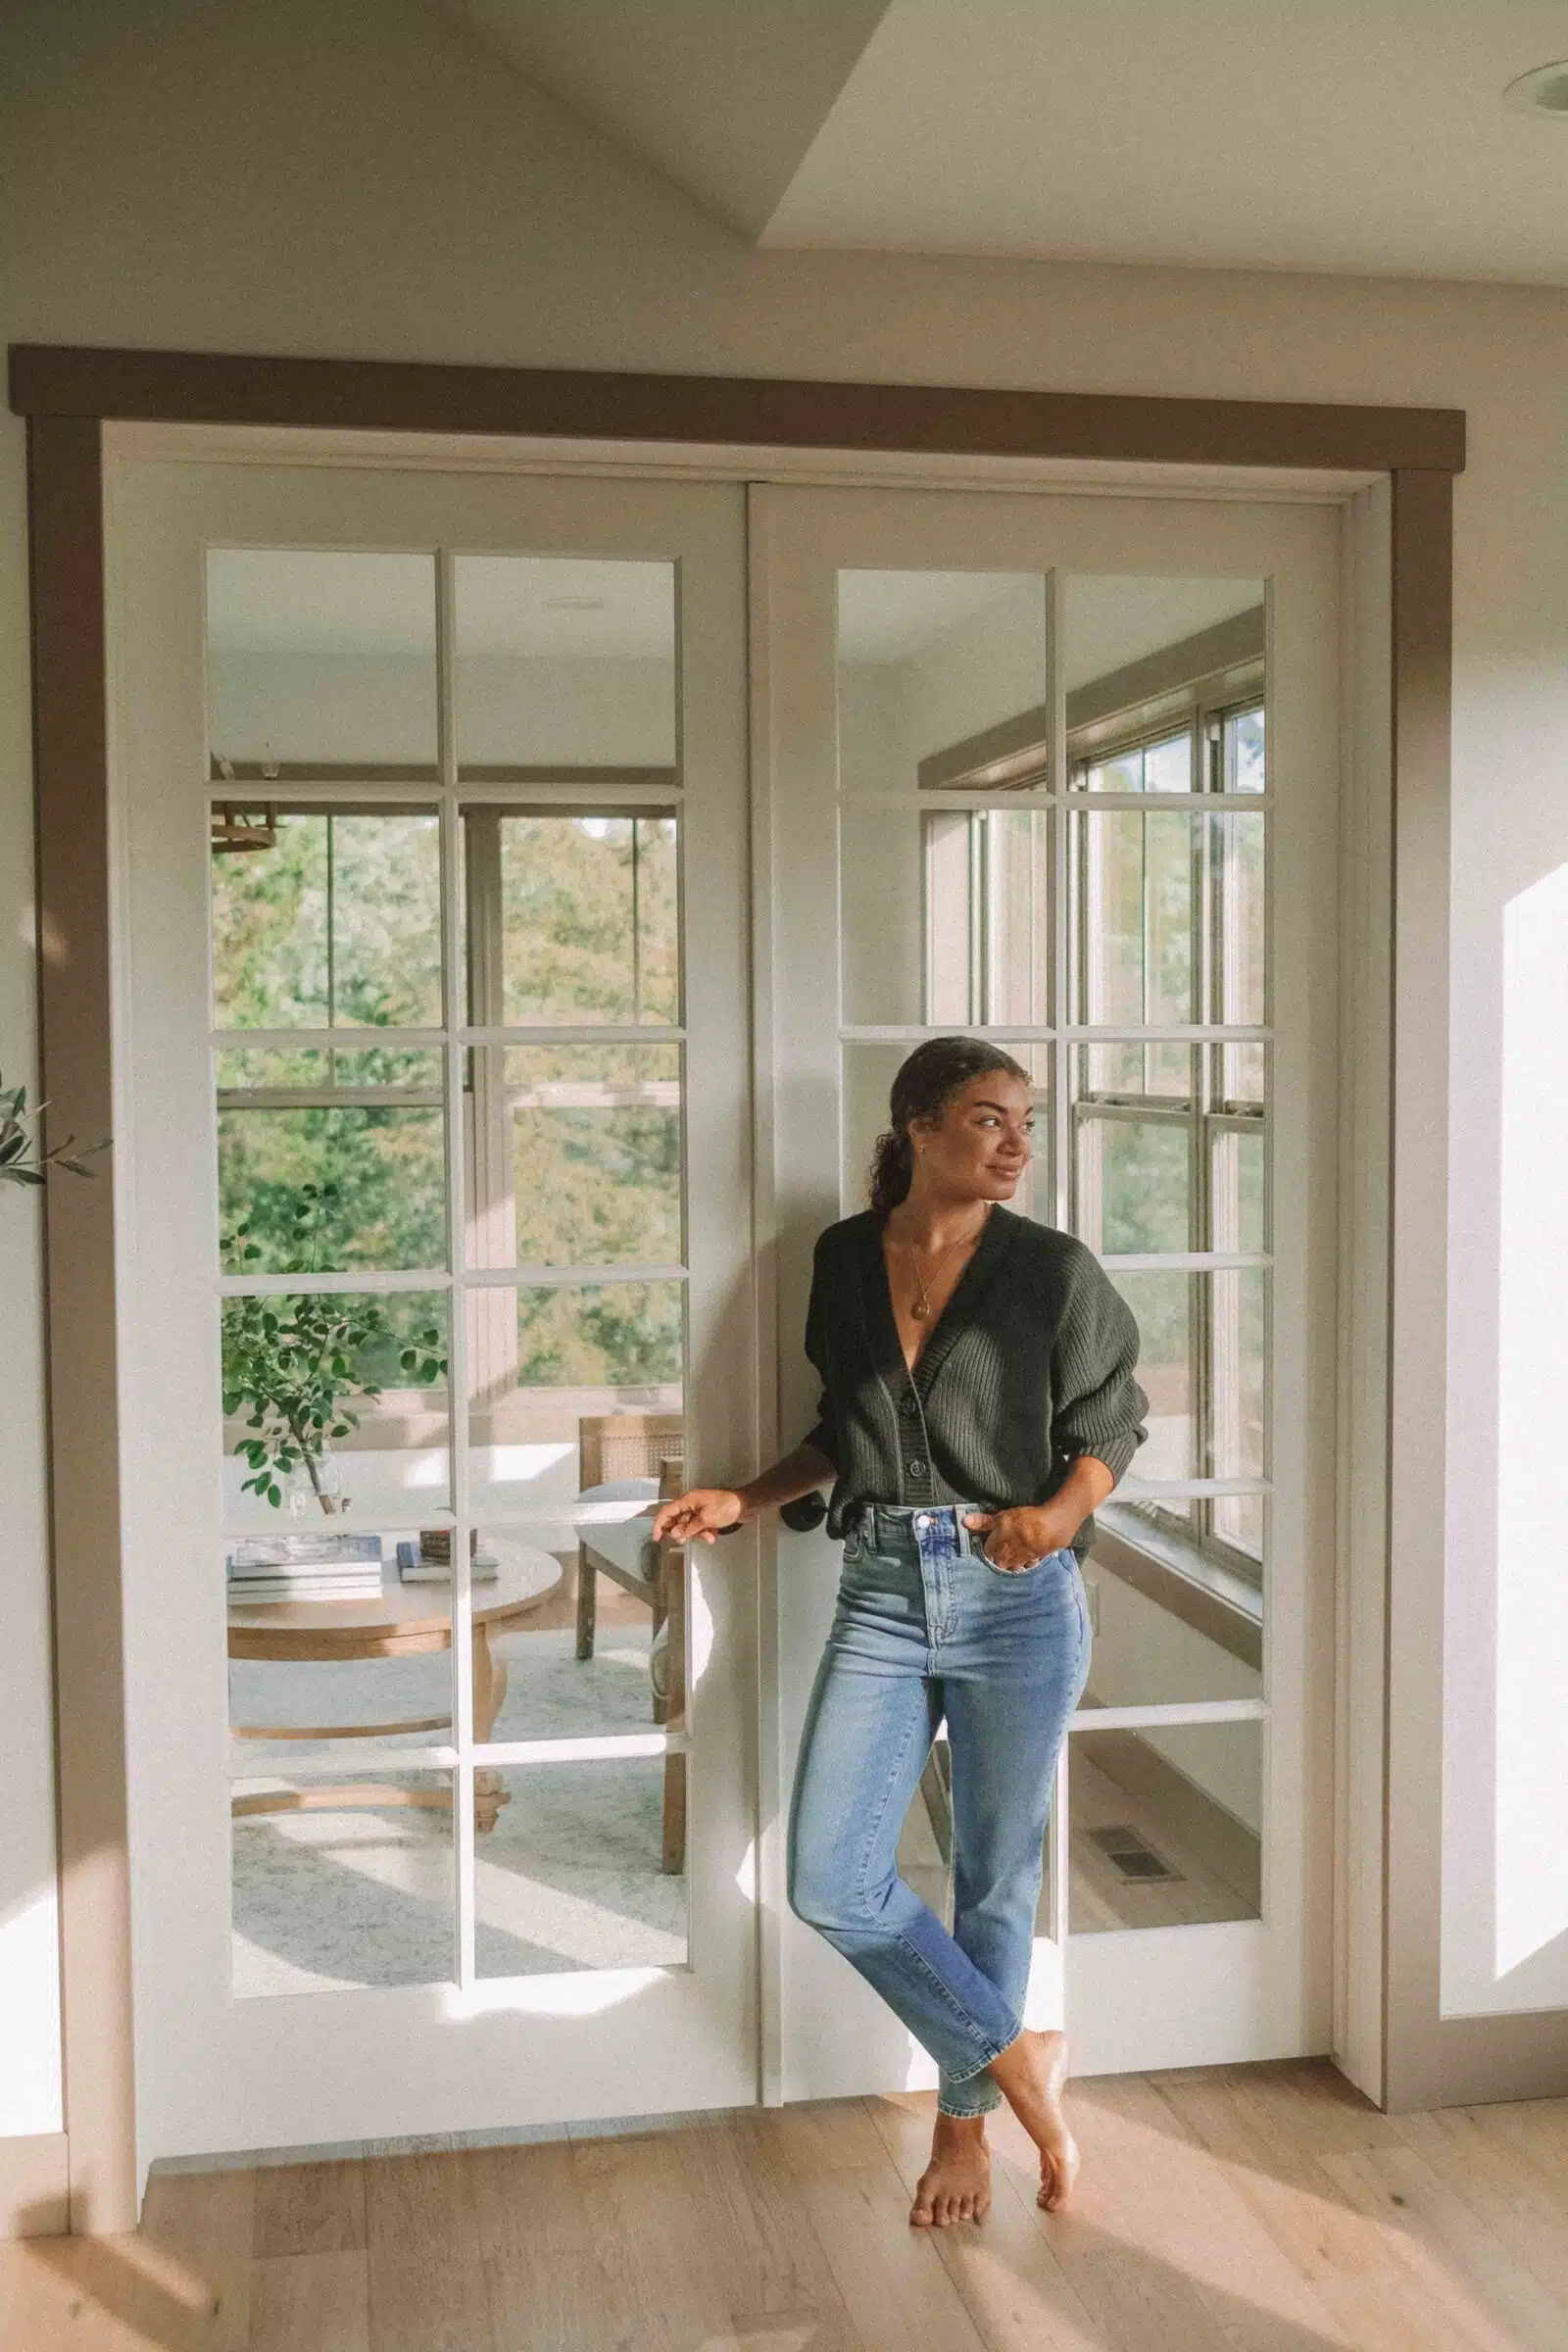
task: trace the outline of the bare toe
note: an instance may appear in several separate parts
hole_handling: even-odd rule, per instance
[[[982,2126],[967,2120],[960,2122],[939,2115],[934,2133],[931,2161],[919,2180],[909,2216],[912,2227],[945,2228],[977,2218],[989,2202],[990,2162]]]
[[[1069,2135],[1065,2135],[1061,2147],[1049,2154],[1042,2153],[1041,2182],[1036,2201],[1047,2210],[1059,2210],[1069,2202],[1078,2171],[1079,2159],[1076,2143]]]

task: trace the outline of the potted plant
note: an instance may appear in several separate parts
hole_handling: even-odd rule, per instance
[[[32,1188],[44,1184],[48,1167],[57,1166],[83,1177],[97,1173],[85,1164],[87,1158],[109,1148],[107,1138],[76,1152],[74,1135],[45,1151],[34,1131],[47,1103],[42,1103],[28,1111],[25,1087],[5,1088],[0,1082],[0,1181]]]
[[[328,1446],[360,1425],[356,1403],[378,1398],[382,1389],[367,1370],[367,1358],[396,1341],[392,1321],[374,1297],[310,1294],[257,1295],[227,1299],[223,1309],[223,1411],[230,1416],[250,1407],[246,1425],[254,1433],[236,1446],[253,1473],[241,1485],[276,1508],[301,1470],[323,1513],[341,1511],[345,1500],[331,1491]],[[317,1273],[323,1233],[339,1211],[339,1186],[325,1183],[302,1185],[290,1213],[292,1230],[281,1272]],[[411,1385],[432,1382],[448,1369],[439,1330],[432,1323],[406,1336],[397,1358]],[[223,1235],[224,1256],[231,1272],[254,1267],[264,1253],[245,1218]]]

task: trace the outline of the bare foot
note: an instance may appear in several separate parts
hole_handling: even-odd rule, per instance
[[[1068,2045],[1061,2031],[1037,2032],[1026,2029],[987,2069],[1041,2154],[1041,2182],[1036,2201],[1047,2210],[1059,2210],[1069,2202],[1079,2164],[1079,2153],[1062,2111],[1061,2094],[1068,2076]]]
[[[991,2204],[989,2152],[984,2138],[984,2116],[958,2118],[937,2111],[930,2164],[920,2179],[909,2219],[912,2226],[941,2228],[956,2222],[980,2220]]]

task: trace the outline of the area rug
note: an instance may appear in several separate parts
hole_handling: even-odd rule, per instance
[[[476,1965],[482,1979],[681,1962],[686,1959],[686,1879],[662,1869],[663,1759],[659,1757],[507,1768],[510,1801],[475,1846]],[[233,1988],[237,1996],[451,1981],[455,1943],[452,1819],[447,1812],[388,1808],[270,1815],[233,1824]],[[652,1729],[647,1629],[614,1628],[588,1662],[576,1660],[571,1628],[510,1634],[496,1641],[511,1686],[494,1737],[516,1740]],[[339,1664],[231,1663],[230,1720],[242,1724],[345,1724],[449,1711],[450,1655],[435,1655]],[[414,1789],[441,1788],[445,1775],[376,1772],[374,1758],[391,1746],[440,1743],[447,1734],[412,1740],[344,1742],[342,1782],[359,1776]],[[290,1788],[284,1746],[253,1742],[237,1752],[257,1769],[235,1793]]]

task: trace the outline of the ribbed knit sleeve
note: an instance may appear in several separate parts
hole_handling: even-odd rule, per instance
[[[1063,1269],[1066,1291],[1052,1355],[1053,1448],[1065,1456],[1094,1455],[1120,1481],[1148,1434],[1145,1422],[1149,1399],[1134,1377],[1141,1338],[1131,1310],[1089,1249],[1074,1249]]]
[[[818,1419],[801,1442],[814,1447],[839,1471],[842,1467],[840,1440],[831,1398],[827,1386],[829,1356],[822,1294],[824,1280],[822,1244],[819,1238],[814,1256],[812,1283],[808,1308],[804,1346],[807,1356],[825,1383],[817,1404]]]

